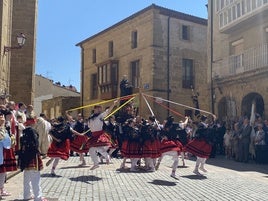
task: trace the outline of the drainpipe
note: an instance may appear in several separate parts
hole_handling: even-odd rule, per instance
[[[85,105],[84,104],[84,49],[81,45],[81,66],[80,79],[81,81],[80,86],[81,96],[80,94],[81,102],[81,106]],[[84,115],[84,111],[82,108],[82,112],[81,113],[83,117]]]
[[[167,99],[169,102],[170,98],[170,16],[168,16],[167,32]],[[170,114],[169,109],[167,112],[167,116],[171,115]],[[168,109],[170,105],[168,101],[167,105]]]
[[[214,96],[213,77],[213,73],[212,75],[213,71],[213,0],[209,1],[211,2],[210,7],[210,75],[211,87],[210,85],[211,89],[211,110],[213,114],[215,113],[215,109]]]

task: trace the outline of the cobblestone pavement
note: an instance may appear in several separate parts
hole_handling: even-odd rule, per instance
[[[122,159],[112,159],[112,163],[108,165],[102,164],[99,168],[92,171],[90,170],[91,162],[90,157],[85,157],[89,165],[85,167],[78,167],[79,161],[79,157],[70,157],[68,161],[60,161],[56,172],[57,176],[53,177],[49,174],[51,166],[45,168],[41,173],[41,183],[44,197],[51,201],[83,201],[87,200],[94,201],[164,201],[180,200],[191,201],[224,201],[228,200],[249,201],[268,201],[268,165],[259,165],[252,162],[248,164],[236,162],[220,157],[209,159],[205,168],[209,171],[202,176],[197,176],[192,173],[195,163],[191,160],[186,160],[186,167],[178,166],[177,173],[179,179],[170,178],[172,159],[167,156],[162,162],[157,172],[147,172],[143,170],[136,172],[129,172],[130,163],[126,163],[128,168],[123,170],[119,168],[121,163]],[[6,190],[12,193],[12,196],[4,197],[5,200],[22,200],[23,178],[23,173],[10,177],[5,185]]]

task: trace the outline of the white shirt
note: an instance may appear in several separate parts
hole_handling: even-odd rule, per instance
[[[108,115],[108,110],[105,111],[93,119],[90,119],[88,123],[89,129],[90,127],[91,132],[95,132],[103,130],[103,122],[104,118]]]

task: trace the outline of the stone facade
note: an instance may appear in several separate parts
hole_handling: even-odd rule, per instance
[[[12,24],[12,37],[15,38],[18,33],[23,33],[26,35],[27,39],[23,49],[16,51],[11,51],[10,70],[10,94],[12,95],[12,99],[16,102],[22,101],[26,103],[33,103],[34,95],[34,80],[35,70],[36,48],[36,39],[37,17],[37,0],[21,0],[17,1],[13,1]],[[16,47],[16,40],[11,44]]]
[[[1,28],[1,70],[0,93],[8,93],[12,95],[12,99],[16,102],[22,101],[26,103],[33,103],[34,85],[35,63],[35,56],[37,17],[37,0],[2,0],[0,4],[0,12],[1,20],[0,24]],[[8,52],[4,52],[4,46],[10,47],[14,47],[18,46],[16,36],[21,33],[23,33],[27,36],[27,41],[22,49],[13,49]]]
[[[208,5],[209,15],[209,25],[208,32],[209,38],[208,42],[210,67],[213,69],[208,69],[208,78],[212,78],[212,86],[211,91],[214,103],[216,113],[222,119],[226,120],[235,118],[244,115],[250,116],[252,109],[266,119],[268,118],[268,111],[267,107],[268,103],[266,96],[268,90],[267,86],[268,76],[268,16],[268,5],[267,1],[258,1],[248,0],[246,4],[240,0],[236,0],[232,2],[223,1],[219,0],[215,1],[210,0]],[[231,8],[235,12],[228,12]]]
[[[95,35],[77,44],[82,50],[82,65],[81,96],[83,105],[95,103],[104,99],[110,99],[120,96],[119,83],[123,75],[127,75],[129,80],[134,87],[134,92],[143,92],[151,96],[160,97],[167,100],[193,107],[192,98],[192,91],[190,87],[186,88],[182,86],[183,68],[183,59],[191,60],[193,69],[193,73],[190,82],[192,82],[194,89],[200,93],[200,107],[205,110],[210,106],[207,101],[208,91],[206,74],[207,70],[207,20],[157,6],[154,4],[146,8],[125,19]],[[163,120],[170,112],[164,107],[159,106],[153,99],[148,100],[153,110],[159,120]],[[146,118],[151,114],[145,101],[141,97],[136,100],[139,107],[140,114]],[[181,106],[170,104],[170,108],[172,108],[180,113],[182,117],[191,109]],[[186,29],[188,39],[182,39],[183,27]],[[83,110],[87,115],[90,111],[90,108]],[[102,72],[107,72],[104,77]],[[112,43],[112,55],[110,47]]]
[[[11,33],[12,27],[11,29],[12,24],[12,20],[11,16],[13,5],[13,1],[11,0],[3,0],[0,4],[0,23],[1,29],[0,33],[1,37],[0,40],[1,46],[0,44],[1,50],[0,49],[1,54],[0,61],[1,63],[0,72],[0,93],[9,93],[10,79],[10,55],[8,54],[4,54],[4,46],[11,46],[11,39],[12,31]]]
[[[65,116],[65,112],[70,109],[79,107],[80,105],[80,97],[64,97],[60,96],[52,99],[42,101],[43,111],[43,112],[49,119],[53,119],[58,117],[61,116]],[[80,110],[77,110],[73,112],[70,114],[75,117],[79,111]]]

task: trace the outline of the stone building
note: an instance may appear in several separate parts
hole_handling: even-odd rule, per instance
[[[213,1],[209,0],[208,5],[209,18],[208,27],[208,49],[209,61],[208,78],[211,94],[211,106],[221,119],[232,119],[238,116],[244,115],[251,116],[251,111],[259,113],[264,118],[268,118],[268,105],[267,94],[268,88],[266,83],[268,82],[268,0],[234,0],[230,1],[220,0]]]
[[[76,90],[72,85],[66,86],[58,82],[53,82],[53,80],[44,77],[40,75],[35,75],[35,95],[34,102],[33,104],[36,115],[39,115],[41,112],[46,114],[46,116],[50,118],[54,118],[58,116],[63,115],[66,110],[76,107],[80,107],[80,93],[76,91]]]
[[[76,96],[70,97],[72,96],[59,96],[51,99],[43,100],[42,103],[43,112],[49,119],[53,119],[58,117],[61,116],[65,116],[65,112],[70,109],[76,108],[80,106],[80,97]],[[79,111],[77,110],[71,113],[72,116],[75,117]]]
[[[207,20],[175,11],[152,4],[144,9],[136,13],[106,29],[78,43],[77,46],[81,46],[81,57],[82,61],[81,72],[81,97],[82,105],[95,103],[101,100],[112,99],[119,96],[119,84],[124,74],[127,75],[129,82],[134,86],[134,92],[142,92],[154,97],[160,97],[165,100],[163,103],[165,107],[162,107],[152,99],[148,101],[158,119],[162,120],[168,116],[171,111],[166,109],[167,105],[175,111],[179,112],[183,118],[184,115],[194,115],[191,108],[170,104],[170,101],[193,107],[192,98],[192,88],[200,93],[199,100],[201,109],[208,109],[209,105],[207,98],[209,94],[209,89],[207,85]],[[140,114],[146,118],[151,114],[145,102],[141,97],[137,100]],[[83,112],[89,113],[91,108],[87,108]]]
[[[37,13],[37,0],[2,0],[0,3],[0,23],[1,29],[0,33],[1,37],[0,44],[1,49],[0,51],[1,55],[0,90],[1,93],[8,93],[12,95],[12,99],[16,102],[23,101],[23,102],[32,103],[34,96],[34,91],[35,57]],[[25,44],[22,49],[17,49],[18,45],[16,40],[16,36],[21,33],[25,34],[27,39]],[[4,51],[5,47],[13,47],[8,51]]]

